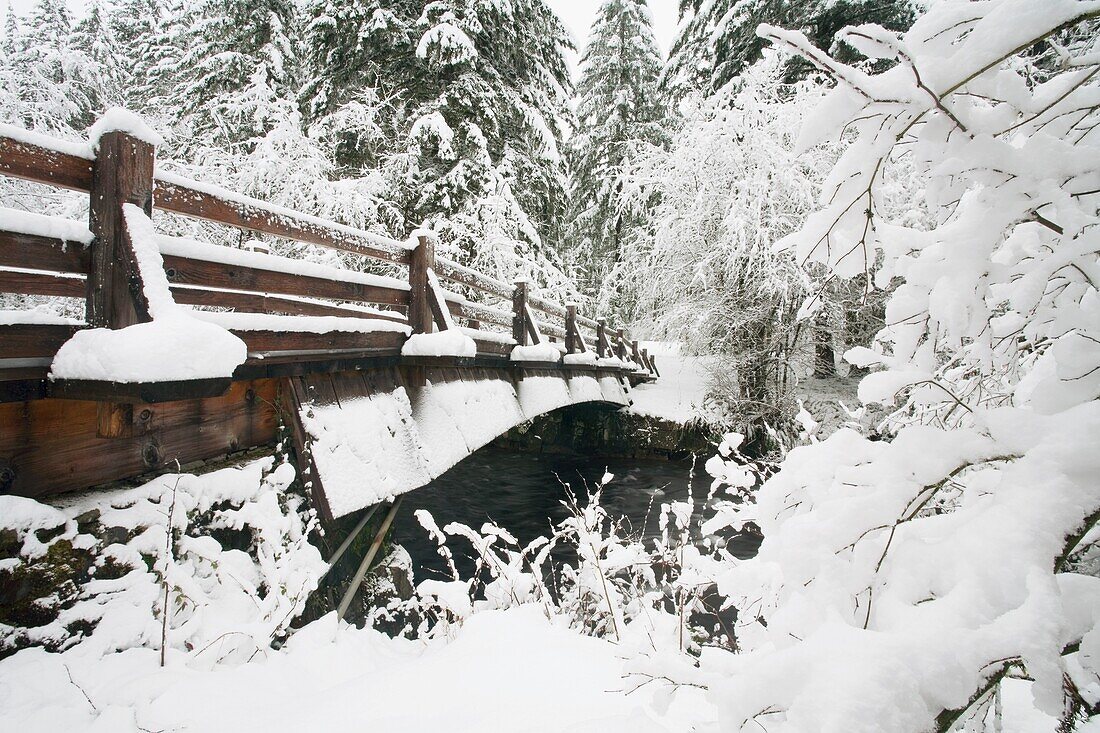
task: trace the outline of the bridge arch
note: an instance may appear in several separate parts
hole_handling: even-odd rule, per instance
[[[419,488],[458,464],[463,459],[519,425],[563,407],[585,404],[601,404],[616,408],[629,405],[630,382],[616,371],[580,367],[568,369],[558,365],[504,369],[477,366],[453,367],[384,368],[371,371],[300,377],[293,380],[295,401],[294,434],[302,465],[318,509],[326,518],[338,518]]]

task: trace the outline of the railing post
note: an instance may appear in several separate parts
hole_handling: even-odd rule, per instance
[[[597,336],[596,349],[598,358],[608,358],[608,353],[606,347],[608,341],[606,325],[606,320],[600,317],[597,321]]]
[[[625,329],[619,328],[616,332],[617,336],[615,349],[617,358],[625,362],[626,360],[626,346]]]
[[[632,357],[633,361],[638,364],[644,366],[639,349],[639,340],[631,340]]]
[[[140,278],[126,231],[122,207],[126,203],[136,204],[151,216],[152,206],[155,147],[150,143],[119,131],[102,133],[97,143],[90,192],[89,226],[94,238],[91,248],[90,267],[87,282],[87,320],[90,326],[118,329],[149,320]]]
[[[429,300],[428,270],[435,267],[435,253],[434,238],[421,234],[417,247],[411,253],[409,268],[410,298],[408,312],[408,320],[412,333],[431,333],[433,329],[433,317]]]
[[[647,348],[642,348],[641,351],[642,362],[647,371],[653,372],[650,360],[649,354]]]
[[[566,335],[565,342],[567,353],[572,354],[578,352],[577,335],[577,326],[576,322],[577,308],[576,304],[566,304],[566,316],[565,325]]]
[[[513,338],[517,345],[524,346],[528,344],[528,331],[526,321],[528,289],[529,284],[527,279],[521,278],[514,281],[513,302]]]

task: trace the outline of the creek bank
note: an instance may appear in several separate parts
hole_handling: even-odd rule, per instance
[[[655,416],[639,414],[628,410],[615,410],[602,405],[584,404],[562,409],[546,414],[512,429],[492,443],[493,448],[526,453],[569,453],[592,457],[682,460],[712,453],[718,437],[710,427],[695,419],[685,423]]]

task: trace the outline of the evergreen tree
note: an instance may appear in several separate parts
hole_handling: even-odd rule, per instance
[[[94,86],[88,78],[89,65],[82,51],[73,45],[71,16],[63,0],[38,0],[20,30],[12,15],[7,21],[17,32],[6,42],[10,48],[10,55],[6,54],[13,79],[8,86],[12,89],[13,104],[5,105],[4,118],[23,126],[63,134],[82,127],[84,117],[93,104],[91,91]]]
[[[403,213],[406,228],[426,222],[439,228],[451,250],[509,277],[525,267],[542,271],[525,274],[562,279],[554,263],[567,182],[559,149],[571,116],[569,101],[571,86],[563,52],[572,45],[564,26],[543,0],[517,0],[507,3],[473,0],[343,3],[336,0],[316,0],[309,6],[306,38],[311,68],[301,101],[313,124],[323,124],[374,89],[387,103],[386,113],[376,123],[397,146],[357,146],[351,134],[340,149],[340,162],[347,167],[381,164],[391,168],[392,200]]]
[[[113,0],[108,16],[108,21],[121,57],[126,60],[125,76],[122,92],[123,104],[130,109],[143,110],[147,107],[143,91],[147,90],[147,78],[153,62],[154,43],[157,39],[164,13],[163,0]]]
[[[578,88],[577,131],[571,143],[570,158],[573,175],[571,195],[572,240],[591,280],[596,284],[619,257],[624,238],[640,223],[637,215],[631,215],[624,207],[622,174],[640,151],[666,142],[664,109],[659,100],[657,88],[662,62],[652,31],[651,18],[646,0],[605,0],[592,27],[590,40],[582,59],[582,77]]]
[[[296,84],[297,51],[290,37],[296,20],[293,0],[188,0],[170,9],[171,21],[163,25],[149,52],[152,61],[148,79],[152,106],[164,113],[180,115],[177,146],[179,154],[209,144],[234,146],[265,133],[289,112],[288,105]]]
[[[820,49],[830,49],[835,34],[844,26],[875,22],[891,29],[907,29],[914,19],[912,0],[680,0],[681,31],[673,45],[662,84],[672,97],[679,98],[692,91],[699,91],[706,95],[713,93],[741,74],[743,69],[760,58],[764,43],[755,33],[760,23],[767,23],[790,29],[802,30]],[[809,66],[801,62],[793,71],[792,76],[798,76]],[[839,49],[841,58],[850,59],[843,49]]]
[[[123,49],[116,36],[107,12],[100,0],[92,0],[87,7],[87,15],[77,24],[70,43],[71,47],[81,51],[72,59],[83,66],[80,76],[86,81],[88,102],[86,109],[82,110],[80,117],[81,127],[86,127],[94,122],[97,116],[107,108],[123,104],[125,90],[129,85],[132,65],[126,59]]]

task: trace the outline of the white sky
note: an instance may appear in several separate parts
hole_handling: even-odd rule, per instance
[[[591,25],[602,0],[546,0],[573,34],[579,50],[583,51]],[[677,0],[648,0],[652,14],[656,39],[662,51],[666,55],[675,35],[678,20],[677,13]],[[5,5],[10,4],[19,16],[25,16],[37,0],[0,0],[0,10],[6,10]],[[76,16],[82,14],[85,0],[66,0]],[[571,66],[576,70],[579,57],[569,58]]]

